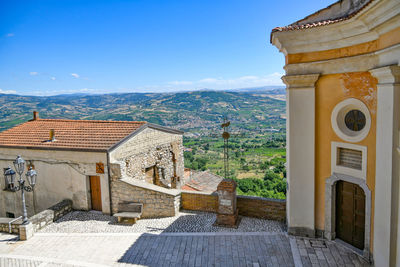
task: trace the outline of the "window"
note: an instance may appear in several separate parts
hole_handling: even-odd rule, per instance
[[[3,190],[12,191],[10,190],[14,189],[14,185],[13,183],[9,183],[5,175],[6,170],[8,170],[8,168],[3,168],[3,174],[5,182],[5,189]]]
[[[362,151],[360,150],[350,149],[348,148],[338,147],[337,156],[337,165],[349,168],[360,170],[362,170]]]
[[[364,139],[368,134],[370,129],[371,123],[371,119],[369,111],[366,105],[361,101],[357,99],[353,98],[349,98],[341,102],[336,105],[332,112],[331,119],[331,124],[333,129],[337,136],[346,141],[351,142],[358,142]]]
[[[361,131],[365,126],[366,122],[366,118],[364,114],[359,110],[354,109],[350,111],[345,115],[345,122],[346,126],[349,130],[356,131]]]
[[[15,214],[10,212],[6,212],[6,217],[9,218],[15,218]]]
[[[359,178],[366,179],[367,173],[367,147],[348,143],[335,142],[331,142],[331,169],[332,173],[337,173],[344,174]]]

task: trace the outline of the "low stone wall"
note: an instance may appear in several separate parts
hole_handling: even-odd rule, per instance
[[[118,212],[118,204],[122,202],[136,202],[144,204],[141,218],[151,218],[175,216],[179,212],[180,204],[180,191],[175,189],[168,189],[164,188],[131,178],[120,178],[121,173],[119,164],[110,164],[111,184],[112,210],[113,214]]]
[[[9,223],[7,223],[14,219],[12,218],[0,218],[0,232],[5,232],[9,233]],[[16,221],[11,224],[11,229],[12,233],[17,234],[19,234],[19,227],[22,222],[21,218],[20,220]]]
[[[239,215],[258,218],[282,221],[286,221],[286,200],[270,199],[258,197],[246,196],[237,196],[237,206],[239,210]],[[218,204],[218,195],[215,193],[209,193],[186,191],[182,191],[181,208],[188,210],[192,210],[212,212],[217,212]]]
[[[190,210],[206,211],[211,212],[217,212],[218,204],[218,195],[215,193],[209,193],[186,191],[182,191],[181,196],[181,206],[183,209]]]
[[[29,218],[29,221],[33,224],[33,228],[35,232],[52,223],[60,218],[72,210],[72,200],[63,200],[63,201]],[[8,222],[13,218],[0,218],[0,232],[9,232],[9,226]],[[12,233],[19,234],[19,227],[22,223],[22,219],[20,219],[11,224]]]
[[[72,201],[70,200],[63,200],[63,201],[35,215],[28,219],[32,222],[34,229],[35,233],[41,229],[57,220],[69,212],[72,211]]]
[[[274,199],[265,198],[249,196],[237,196],[237,206],[239,210],[239,214],[245,216],[266,219],[280,221],[286,221],[286,200]]]

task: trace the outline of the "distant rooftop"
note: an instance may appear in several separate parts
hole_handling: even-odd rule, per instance
[[[54,119],[40,119],[37,113],[34,113],[34,119],[21,124],[0,133],[0,147],[33,148],[60,150],[106,151],[123,141],[126,138],[134,134],[140,129],[147,127],[154,128],[178,134],[182,134],[182,132],[156,125],[143,121],[113,121],[91,120],[76,120]],[[54,138],[51,138],[51,132],[54,132]]]
[[[184,190],[193,191],[209,192],[213,192],[217,190],[218,183],[219,184],[223,179],[222,177],[214,174],[208,171],[196,171],[188,169],[185,169],[185,181],[186,179],[185,185],[180,189]]]

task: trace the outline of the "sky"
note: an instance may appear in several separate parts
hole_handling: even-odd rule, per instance
[[[50,95],[76,93],[170,92],[188,90],[211,89],[226,89],[282,85],[280,78],[283,74],[284,56],[269,41],[271,31],[274,27],[287,25],[331,4],[332,0],[297,1],[293,0],[278,1],[266,0],[133,0],[126,1],[118,0],[32,0],[28,1],[12,0],[0,0],[0,93],[15,93],[25,95]]]

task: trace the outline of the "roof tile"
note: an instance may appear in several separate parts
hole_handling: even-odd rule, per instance
[[[72,120],[42,119],[37,119],[26,122],[0,133],[0,146],[41,148],[60,149],[69,149],[74,150],[78,149],[87,150],[106,150],[140,128],[142,126],[148,122],[141,121],[124,121]],[[49,132],[53,128],[55,132],[55,141],[50,141]]]

